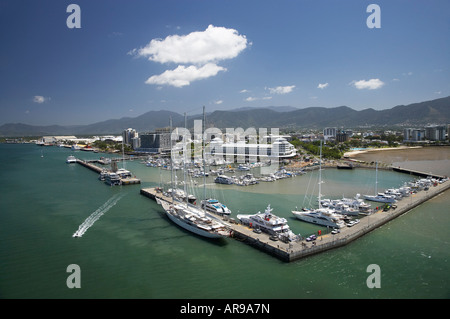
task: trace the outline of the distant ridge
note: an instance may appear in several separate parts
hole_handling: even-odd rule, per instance
[[[340,127],[353,128],[365,126],[422,126],[430,123],[443,124],[450,124],[450,96],[448,97],[406,105],[399,105],[392,108],[378,111],[371,108],[359,111],[354,110],[346,106],[342,106],[330,108],[320,107],[312,107],[301,109],[288,106],[257,108],[241,108],[228,111],[215,111],[207,114],[207,126],[221,128],[253,127],[258,128],[264,127],[269,128],[275,127],[282,128],[307,128]],[[126,117],[119,119],[112,119],[87,125],[61,126],[57,125],[45,126],[36,126],[19,123],[10,123],[0,126],[0,136],[12,137],[17,136],[68,135],[111,134],[118,134],[128,128],[133,128],[140,132],[152,131],[157,128],[169,126],[169,116],[172,116],[174,126],[184,126],[184,119],[182,115],[169,111],[161,110],[159,111],[149,111],[135,118]],[[189,116],[188,126],[193,127],[193,119],[201,119],[201,115]]]

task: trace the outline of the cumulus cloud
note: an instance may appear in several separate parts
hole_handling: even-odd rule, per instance
[[[209,25],[206,30],[193,32],[186,35],[172,35],[168,36],[164,39],[153,39],[145,47],[131,51],[138,56],[148,57],[149,60],[161,63],[198,64],[204,64],[210,62],[216,62],[221,60],[234,58],[243,50],[247,47],[248,41],[244,35],[239,35],[237,30]]]
[[[280,86],[272,88],[268,88],[269,92],[272,94],[286,94],[292,92],[292,91],[295,87],[295,85],[290,85],[292,86]]]
[[[168,70],[161,74],[150,77],[145,83],[162,85],[163,84],[181,87],[188,85],[195,80],[204,79],[216,75],[221,71],[226,71],[226,69],[216,64],[220,61],[234,58],[240,54],[249,44],[245,36],[239,34],[237,30],[209,25],[206,30],[193,32],[186,35],[172,35],[168,36],[164,39],[153,39],[145,47],[138,49],[133,49],[129,54],[148,58],[148,60],[164,64],[167,63],[174,63],[179,64],[177,68],[172,70]],[[184,66],[187,64],[192,64],[189,66]]]
[[[217,75],[218,72],[222,71],[226,71],[226,68],[221,67],[213,63],[209,63],[201,67],[198,67],[193,65],[186,67],[180,64],[175,70],[167,70],[159,75],[154,75],[147,79],[145,83],[147,84],[166,85],[170,85],[176,87],[181,87],[185,86],[190,85],[191,82],[202,79]]]
[[[350,84],[354,86],[356,88],[360,90],[362,89],[366,89],[373,90],[381,88],[384,84],[380,79],[372,79],[368,80],[352,81]]]
[[[328,87],[329,83],[322,83],[324,84],[319,83],[317,87],[317,88],[321,89],[325,89],[324,88]]]
[[[33,98],[33,102],[40,104],[41,104],[49,100],[51,98],[47,98],[43,96],[34,96]]]

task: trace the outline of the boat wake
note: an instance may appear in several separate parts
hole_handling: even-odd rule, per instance
[[[82,237],[82,236],[99,218],[117,204],[117,203],[123,196],[123,194],[116,194],[109,199],[101,206],[95,211],[79,226],[78,230],[74,233],[72,237]]]

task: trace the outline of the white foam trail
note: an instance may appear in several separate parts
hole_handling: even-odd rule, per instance
[[[86,219],[79,227],[77,231],[73,234],[73,237],[81,237],[99,218],[113,207],[123,196],[123,194],[116,194],[109,199],[101,206],[88,217]]]

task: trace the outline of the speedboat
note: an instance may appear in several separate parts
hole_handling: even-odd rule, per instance
[[[231,214],[231,210],[225,205],[221,203],[216,199],[206,199],[208,200],[203,200],[201,203],[201,207],[206,209],[207,210],[216,214],[223,215],[229,215]]]

